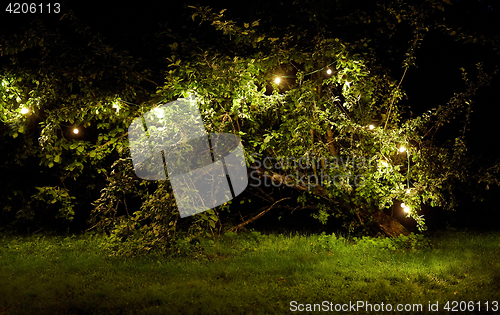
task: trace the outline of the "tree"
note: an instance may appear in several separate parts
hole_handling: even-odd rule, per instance
[[[107,231],[119,242],[126,240],[145,251],[172,242],[179,230],[215,232],[224,228],[221,216],[237,206],[230,203],[180,221],[169,182],[148,182],[135,177],[128,150],[126,129],[133,119],[154,107],[181,97],[196,96],[208,132],[229,132],[241,136],[245,149],[251,183],[248,191],[260,199],[261,210],[231,228],[238,229],[275,208],[305,209],[322,222],[334,218],[342,220],[346,231],[395,235],[408,232],[383,210],[401,202],[421,229],[425,229],[424,218],[418,213],[422,203],[453,208],[455,191],[474,172],[463,132],[442,141],[435,137],[437,131],[447,124],[459,123],[461,131],[467,127],[472,99],[478,88],[487,85],[492,74],[477,66],[477,79],[471,79],[464,73],[465,89],[447,103],[418,116],[408,116],[402,82],[408,69],[415,65],[416,52],[429,29],[452,30],[437,23],[447,1],[372,3],[370,9],[352,11],[351,5],[343,2],[307,2],[307,10],[302,10],[304,2],[296,1],[285,13],[296,18],[296,24],[275,25],[279,15],[272,15],[266,22],[255,19],[237,22],[225,18],[225,11],[215,12],[207,7],[192,7],[192,19],[203,25],[187,33],[165,28],[157,34],[158,42],[166,41],[169,45],[160,47],[168,63],[152,70],[123,51],[117,51],[86,29],[70,13],[67,17],[78,37],[71,40],[37,26],[38,31],[22,35],[24,45],[17,45],[15,39],[3,39],[1,54],[11,56],[10,63],[2,67],[2,113],[3,131],[10,136],[5,148],[16,148],[9,158],[21,165],[30,159],[39,160],[43,171],[57,174],[58,181],[51,185],[39,186],[34,194],[17,189],[19,198],[25,200],[18,218],[32,218],[41,204],[53,205],[57,215],[69,219],[74,215],[74,206],[87,206],[93,199],[92,226]],[[496,183],[497,165],[485,172],[474,174],[486,184]],[[394,57],[404,54],[401,77],[395,78],[389,67]],[[164,72],[164,84],[156,84],[155,74]],[[15,216],[4,210],[3,214],[12,222]],[[70,134],[74,127],[79,127],[80,135]],[[22,108],[29,108],[31,116],[22,113]],[[276,193],[265,185],[279,187]],[[28,50],[37,55],[22,55]],[[402,53],[401,43],[408,43]],[[250,202],[245,195],[240,202]]]

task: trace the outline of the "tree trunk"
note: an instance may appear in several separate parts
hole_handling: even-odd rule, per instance
[[[358,212],[357,216],[361,223],[363,223],[362,217],[367,220],[372,219],[378,229],[388,236],[391,237],[397,236],[402,234],[406,236],[410,235],[410,232],[398,221],[392,217],[384,213],[380,210],[375,211],[374,213],[370,213],[363,209]],[[266,174],[264,169],[255,167],[253,168],[256,170],[260,177],[267,177],[273,181],[277,183],[286,183],[286,176],[276,173],[270,175]],[[325,196],[325,192],[319,184],[315,188],[315,193],[321,196]],[[308,188],[300,185],[292,185],[288,184],[288,187],[299,190],[304,191],[308,190]],[[266,210],[262,209],[260,211],[264,210],[262,214],[268,211],[270,208]]]
[[[390,237],[398,236],[402,234],[406,236],[410,235],[410,232],[400,223],[395,219],[391,217],[379,210],[371,214],[373,220],[383,233]]]

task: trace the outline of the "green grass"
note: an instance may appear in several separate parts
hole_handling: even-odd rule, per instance
[[[349,302],[364,301],[374,304],[389,303],[394,307],[399,303],[422,304],[425,312],[429,303],[439,302],[440,313],[449,314],[442,309],[446,300],[486,302],[500,301],[500,233],[479,234],[459,232],[450,232],[432,237],[432,246],[419,250],[404,250],[387,241],[351,240],[324,235],[303,236],[263,235],[255,232],[242,235],[230,234],[218,242],[204,241],[196,245],[186,243],[180,251],[184,256],[166,258],[158,255],[132,258],[116,257],[101,248],[102,239],[95,236],[65,238],[59,237],[25,238],[3,237],[0,241],[0,314],[283,314],[308,312],[290,312],[290,302],[307,303],[321,303],[325,301],[344,304]]]

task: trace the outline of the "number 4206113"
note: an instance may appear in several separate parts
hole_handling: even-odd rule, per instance
[[[5,11],[11,13],[17,14],[24,13],[24,14],[31,13],[56,13],[56,14],[61,12],[61,8],[60,3],[47,4],[27,3],[9,3]]]

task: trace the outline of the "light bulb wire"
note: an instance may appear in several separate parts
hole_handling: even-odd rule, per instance
[[[410,156],[408,148],[406,151],[407,153],[407,159],[408,163],[407,172],[407,189],[410,189],[409,181],[410,165]]]
[[[313,74],[317,72],[323,71],[324,69],[329,67],[331,65],[335,63],[337,61],[334,61],[329,64],[321,68],[311,72],[305,74],[302,76],[307,76]],[[297,76],[279,76],[277,77],[286,78],[297,78]]]

